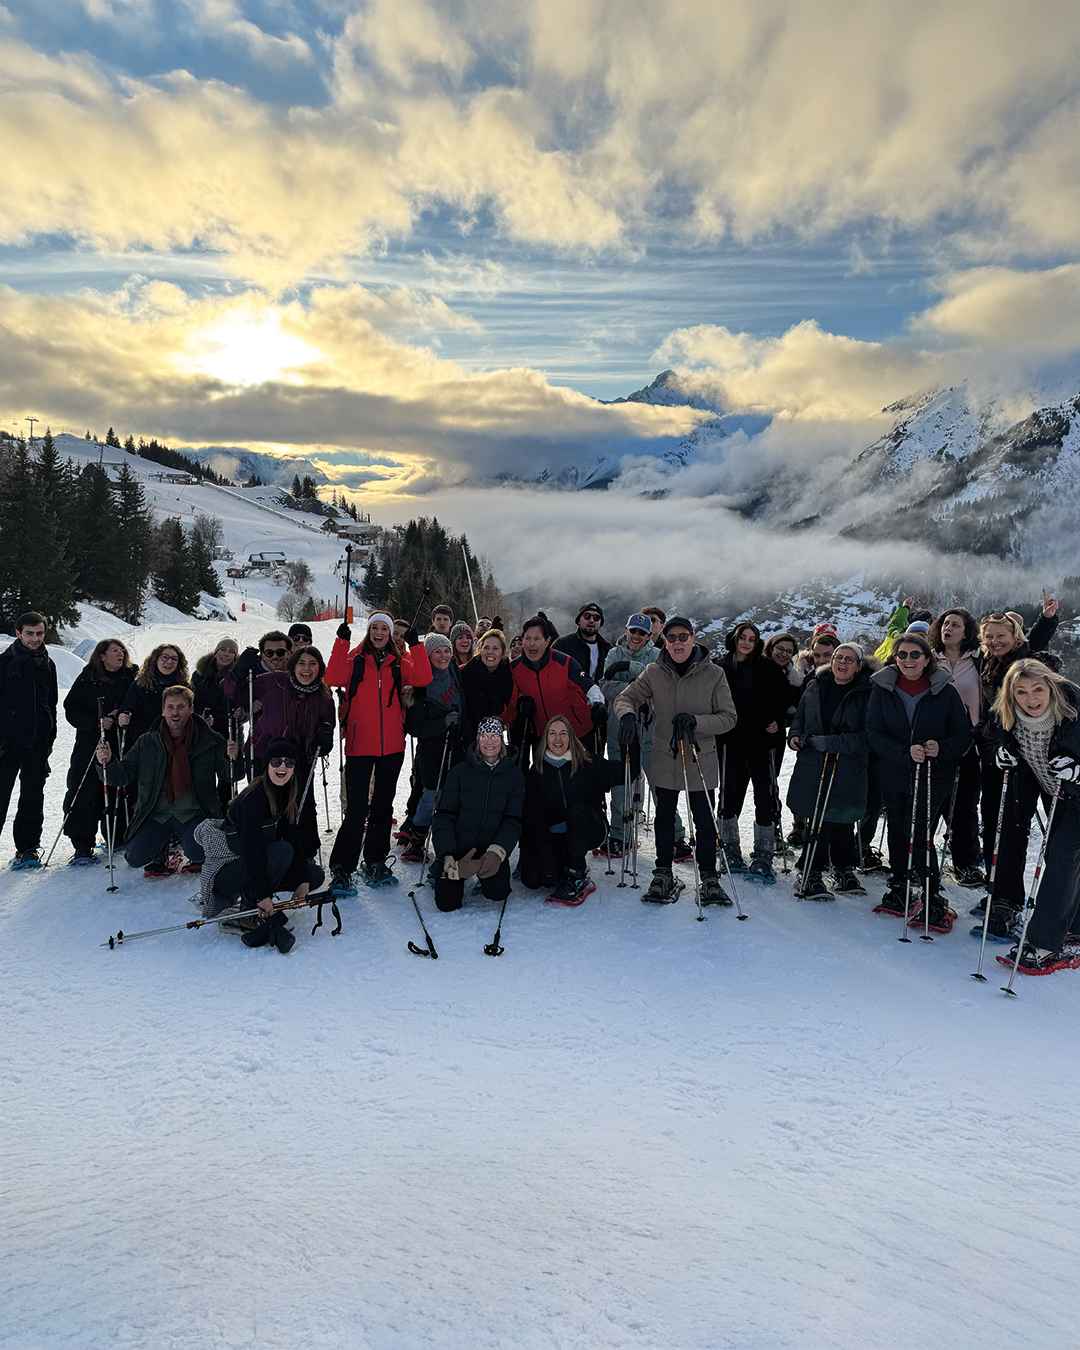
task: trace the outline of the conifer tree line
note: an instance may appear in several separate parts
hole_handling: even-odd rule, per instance
[[[397,617],[410,619],[420,607],[418,622],[422,630],[428,619],[431,606],[440,603],[450,604],[456,616],[473,623],[475,619],[465,563],[467,557],[478,609],[483,616],[508,618],[507,604],[488,565],[471,551],[466,535],[453,536],[434,518],[420,517],[384,532],[378,548],[371,554],[362,574],[361,591],[365,603],[371,607],[387,608]],[[430,591],[421,606],[425,590]]]
[[[153,438],[148,441],[140,437],[137,443],[130,434],[122,444],[114,428],[109,426],[104,442],[105,445],[148,460],[175,471],[187,473],[195,477],[218,485],[232,486],[231,480],[179,451],[175,451]],[[97,437],[88,428],[85,433],[86,441],[97,443]]]
[[[79,468],[70,460],[61,460],[50,431],[31,450],[24,440],[8,441],[0,461],[0,631],[13,632],[15,619],[29,608],[44,612],[52,629],[78,620],[77,602],[84,599],[109,610],[128,623],[140,622],[149,586],[161,601],[191,613],[201,592],[222,594],[212,562],[222,542],[222,526],[216,518],[199,513],[188,528],[175,519],[155,524],[143,486],[125,463],[114,480],[93,462]]]

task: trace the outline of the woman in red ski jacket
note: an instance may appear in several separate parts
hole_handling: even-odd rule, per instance
[[[349,652],[350,629],[342,623],[326,671],[326,684],[344,689],[345,795],[343,819],[329,860],[335,891],[349,894],[363,841],[363,878],[371,885],[386,884],[395,880],[385,862],[389,849],[394,797],[405,749],[403,686],[423,687],[431,682],[432,673],[426,650],[413,630],[406,634],[408,649],[400,656],[392,640],[393,620],[389,614],[378,612],[369,615],[366,637],[356,650]],[[374,784],[369,806],[369,789],[374,776]]]

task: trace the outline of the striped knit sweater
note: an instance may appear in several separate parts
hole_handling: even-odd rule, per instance
[[[1031,718],[1017,709],[1014,730],[1023,757],[1042,788],[1049,795],[1053,795],[1059,785],[1049,768],[1049,746],[1055,727],[1053,713],[1049,710],[1039,718]]]

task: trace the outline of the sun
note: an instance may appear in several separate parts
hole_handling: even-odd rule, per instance
[[[280,313],[270,308],[227,315],[215,320],[192,335],[180,360],[183,367],[191,372],[209,376],[229,386],[253,386],[272,381],[303,384],[302,368],[320,359],[320,352],[313,345],[286,329]]]

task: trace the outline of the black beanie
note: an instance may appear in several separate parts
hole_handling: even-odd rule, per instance
[[[299,748],[294,740],[286,737],[277,737],[272,739],[267,747],[265,758],[267,763],[274,757],[286,757],[299,761]]]
[[[601,624],[605,623],[604,613],[601,606],[593,601],[582,606],[577,613],[575,617],[575,623],[579,622],[582,614],[588,610],[595,610],[600,616]]]

